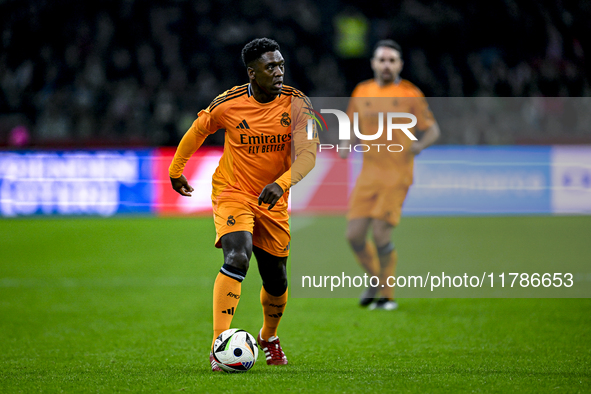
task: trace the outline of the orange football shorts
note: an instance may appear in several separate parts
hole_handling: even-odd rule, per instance
[[[347,216],[348,220],[360,218],[370,218],[382,220],[387,222],[394,226],[398,225],[401,215],[402,206],[409,189],[409,185],[401,185],[391,186],[377,185],[372,187],[358,183],[354,188],[349,201],[349,210]]]
[[[281,257],[285,257],[289,255],[290,232],[289,227],[289,216],[287,210],[287,205],[282,209],[275,207],[270,211],[268,209],[268,204],[259,205],[250,201],[224,200],[220,201],[219,198],[213,205],[213,213],[216,232],[215,246],[221,249],[221,237],[226,234],[239,231],[247,231],[251,233],[253,237],[253,245],[275,256]]]

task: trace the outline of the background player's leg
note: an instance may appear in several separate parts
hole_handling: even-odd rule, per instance
[[[367,239],[367,235],[370,225],[374,219],[370,218],[357,218],[348,220],[346,236],[360,266],[371,276],[379,276],[380,270],[379,262],[376,251],[376,245]],[[360,306],[366,307],[372,303],[379,289],[376,287],[369,287],[361,294],[359,302]]]
[[[214,283],[213,298],[213,337],[212,348],[214,340],[224,331],[229,329],[239,301],[241,292],[241,283],[247,273],[252,252],[252,233],[245,231],[232,232],[221,237],[221,243],[224,255],[224,263]]]
[[[371,276],[378,276],[380,269],[374,245],[366,239],[369,227],[373,219],[369,218],[357,218],[348,220],[346,236],[349,243],[361,267]]]
[[[392,233],[394,226],[388,222],[382,220],[374,219],[372,226],[372,232],[377,249],[380,266],[380,285],[385,285],[381,289],[382,298],[392,299],[394,294],[394,287],[388,287],[386,281],[389,276],[394,276],[397,263],[397,253],[391,239]]]
[[[287,257],[281,257],[275,256],[255,246],[253,249],[257,262],[259,271],[263,284],[261,291],[261,303],[263,310],[264,321],[260,336],[266,341],[270,338],[277,336],[277,329],[285,309],[288,295],[287,288],[287,271],[286,269]]]

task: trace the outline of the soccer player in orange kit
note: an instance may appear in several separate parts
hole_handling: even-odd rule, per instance
[[[213,298],[213,342],[222,331],[229,329],[241,295],[241,284],[248,270],[251,254],[254,253],[263,284],[260,295],[263,312],[263,325],[256,340],[265,354],[268,365],[282,365],[288,362],[277,336],[277,328],[284,312],[288,296],[286,264],[289,251],[290,237],[287,206],[289,189],[299,181],[314,167],[318,139],[308,139],[306,131],[310,103],[307,97],[298,90],[283,84],[285,64],[276,41],[261,37],[250,42],[242,49],[242,59],[247,69],[249,83],[229,89],[214,99],[207,109],[200,111],[196,120],[181,140],[169,169],[169,173],[173,189],[184,196],[190,196],[194,190],[182,174],[185,164],[207,136],[219,129],[226,129],[224,151],[213,177],[212,203],[216,233],[215,246],[223,248],[224,262],[214,283]],[[210,361],[213,371],[220,371],[211,352]]]
[[[382,40],[376,44],[371,62],[374,78],[358,84],[352,94],[348,110],[349,119],[353,119],[353,113],[357,112],[359,117],[359,131],[363,134],[374,134],[378,128],[378,112],[402,112],[411,113],[417,117],[416,128],[424,133],[418,142],[412,140],[402,133],[392,133],[392,140],[386,140],[386,133],[371,143],[388,145],[397,144],[403,147],[401,152],[372,149],[363,153],[363,166],[350,198],[347,228],[347,238],[359,263],[369,275],[380,277],[379,285],[375,287],[368,287],[361,297],[360,304],[375,309],[394,310],[399,306],[393,299],[394,288],[387,285],[386,279],[390,276],[394,276],[397,263],[397,252],[391,240],[392,231],[399,222],[403,203],[413,179],[413,161],[414,157],[437,140],[440,133],[439,128],[430,110],[422,92],[412,83],[399,77],[403,64],[401,49],[397,43],[391,40]],[[344,159],[348,156],[347,141],[341,141],[339,153]],[[366,239],[371,226],[374,244]],[[407,119],[399,123],[408,123]]]

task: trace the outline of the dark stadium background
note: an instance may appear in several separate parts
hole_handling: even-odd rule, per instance
[[[357,82],[372,76],[368,61],[372,46],[378,39],[393,38],[403,46],[405,66],[402,76],[416,83],[428,97],[487,96],[516,97],[539,96],[589,96],[591,91],[588,54],[591,50],[591,4],[583,1],[472,1],[433,2],[416,0],[392,1],[239,1],[86,1],[54,0],[20,1],[0,0],[0,146],[7,148],[45,147],[150,146],[175,146],[198,112],[223,90],[248,81],[239,56],[241,47],[252,38],[266,36],[277,39],[288,62],[286,83],[300,89],[310,96],[348,96]],[[439,143],[464,143],[459,137],[444,132]],[[206,144],[221,144],[223,135],[207,139]],[[591,135],[579,135],[577,141],[591,142]],[[530,143],[547,143],[542,134],[538,140],[528,139]],[[479,144],[491,142],[476,138]],[[565,142],[573,142],[565,134]]]

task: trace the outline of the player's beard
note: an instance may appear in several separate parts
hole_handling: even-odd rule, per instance
[[[383,72],[380,74],[381,80],[384,84],[388,84],[393,83],[393,82],[395,78],[393,73],[391,72],[385,71],[387,72]]]

